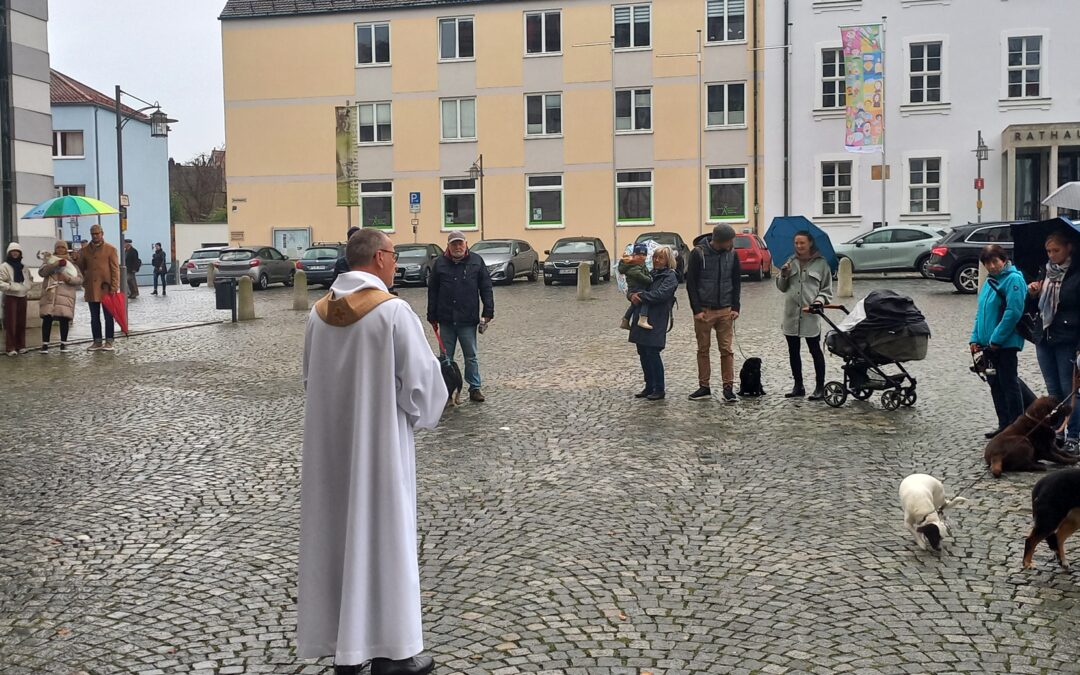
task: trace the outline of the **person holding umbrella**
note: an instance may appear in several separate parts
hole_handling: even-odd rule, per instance
[[[102,300],[107,294],[120,290],[120,282],[118,253],[115,247],[105,242],[103,230],[99,224],[95,224],[90,227],[91,241],[80,250],[76,263],[83,274],[84,284],[84,298],[90,307],[93,342],[87,351],[114,351],[114,319],[110,311],[102,306]],[[101,316],[103,308],[105,321],[104,330],[104,343],[101,321]]]
[[[829,304],[832,296],[832,278],[830,266],[819,250],[814,237],[807,230],[801,230],[793,236],[794,253],[783,265],[776,280],[776,286],[784,295],[784,305],[782,329],[787,341],[790,367],[794,384],[792,390],[784,398],[800,398],[805,396],[800,349],[800,339],[804,339],[813,360],[815,375],[815,387],[808,400],[821,400],[824,396],[825,362],[820,340],[821,330],[819,316],[805,311],[808,306]]]
[[[21,245],[11,241],[6,250],[6,257],[0,265],[0,294],[3,300],[3,319],[5,342],[4,352],[10,357],[27,352],[25,337],[27,305],[27,297],[34,282],[29,268],[24,268]]]

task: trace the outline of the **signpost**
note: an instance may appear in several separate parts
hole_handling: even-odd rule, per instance
[[[410,213],[414,214],[411,220],[412,229],[414,236],[414,243],[418,243],[418,228],[419,220],[417,216],[421,211],[421,193],[417,191],[409,193]]]

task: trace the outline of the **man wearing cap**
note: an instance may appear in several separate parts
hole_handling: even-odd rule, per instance
[[[128,298],[132,299],[137,298],[139,294],[139,290],[136,276],[141,267],[141,260],[139,256],[139,252],[134,247],[131,239],[124,239],[123,246],[125,253],[125,260]]]
[[[711,335],[715,330],[720,356],[723,385],[723,399],[727,404],[738,401],[734,393],[734,356],[733,352],[734,322],[739,316],[741,283],[740,267],[733,243],[735,232],[728,224],[715,225],[709,242],[693,248],[688,258],[685,274],[686,286],[693,315],[697,350],[697,364],[699,388],[689,396],[689,400],[703,400],[711,397],[710,381],[711,373],[710,355]]]
[[[440,335],[449,357],[453,360],[457,342],[461,343],[465,366],[464,378],[469,387],[471,401],[482,403],[485,399],[481,391],[481,380],[477,356],[477,331],[493,319],[494,305],[491,278],[483,259],[468,249],[465,235],[459,231],[451,231],[445,254],[433,262],[428,280],[428,298],[427,319]]]

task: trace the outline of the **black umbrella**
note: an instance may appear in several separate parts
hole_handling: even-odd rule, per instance
[[[1040,276],[1048,260],[1045,250],[1045,240],[1051,232],[1059,231],[1067,235],[1073,242],[1074,250],[1080,250],[1080,225],[1063,216],[1047,220],[1011,224],[1013,244],[1012,260],[1015,266],[1022,271],[1028,280],[1035,280]]]

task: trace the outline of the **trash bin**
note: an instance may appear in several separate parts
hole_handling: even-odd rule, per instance
[[[230,278],[217,278],[215,281],[215,291],[216,309],[221,310],[236,310],[236,279]]]

